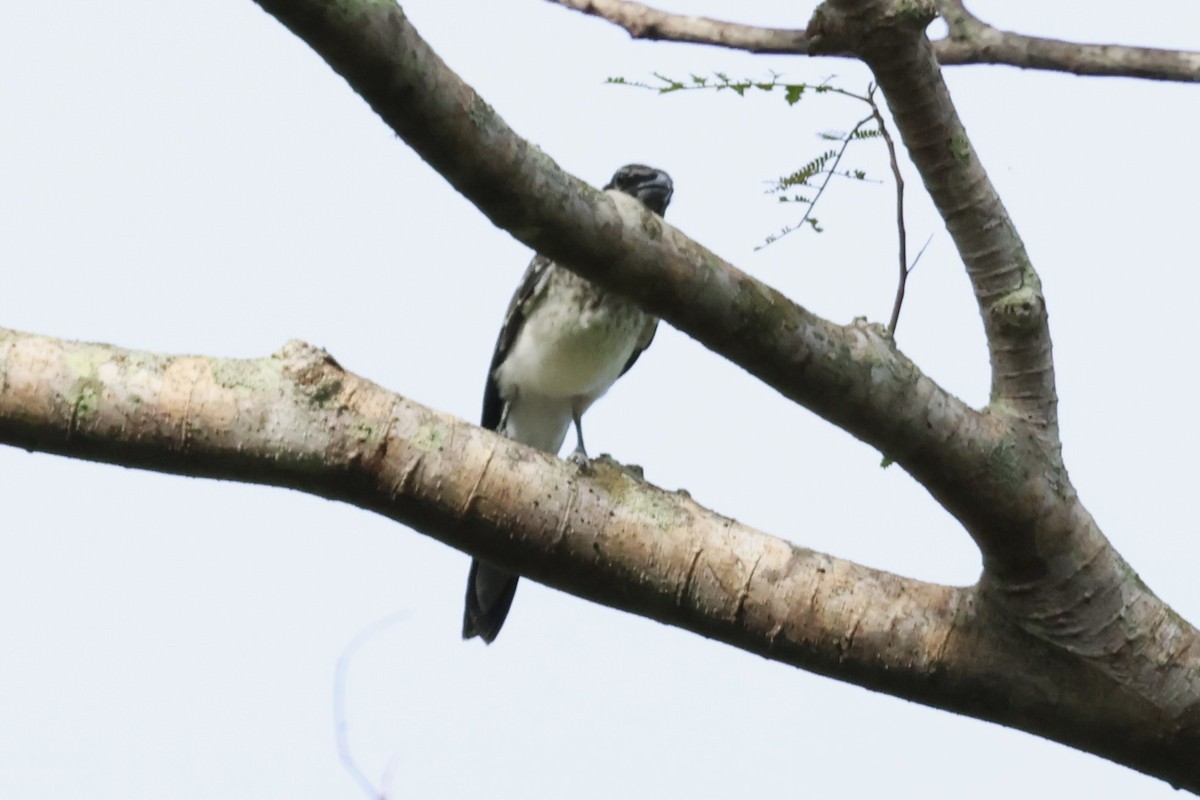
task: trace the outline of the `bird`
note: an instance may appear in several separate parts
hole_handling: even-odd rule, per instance
[[[535,254],[512,298],[501,327],[486,380],[482,407],[481,426],[516,441],[557,455],[573,422],[576,432],[576,446],[570,459],[582,465],[588,464],[581,424],[582,414],[632,367],[654,337],[658,319],[624,297],[600,287],[541,254]],[[474,557],[469,570],[462,630],[463,640],[478,637],[488,645],[496,638],[510,610],[519,577]],[[602,190],[631,195],[656,214],[663,215],[673,195],[673,181],[665,171],[640,164],[629,164],[618,169]]]

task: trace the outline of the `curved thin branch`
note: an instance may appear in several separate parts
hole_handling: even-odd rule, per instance
[[[907,235],[904,211],[904,194],[905,186],[902,173],[899,165],[896,147],[885,121],[874,98],[875,87],[873,85],[867,96],[868,102],[882,138],[886,146],[896,191],[896,218],[898,241],[898,252],[899,274],[893,307],[887,328],[889,335],[895,336],[899,318],[905,296],[907,279],[915,263],[909,265],[907,251]]]
[[[960,0],[938,0],[939,9],[949,25],[951,35],[933,44],[939,61],[944,66],[970,64],[1003,64],[1022,68],[1065,72],[1083,76],[1113,76],[1165,81],[1200,82],[1200,53],[1194,52],[1110,44],[1084,44],[1031,36],[997,29],[970,14]]]
[[[711,512],[687,497],[648,485],[609,459],[596,461],[593,474],[393,394],[344,370],[324,352],[293,341],[269,359],[245,360],[175,357],[0,331],[0,443],[166,472],[288,487],[361,506],[567,592],[712,637],[752,653],[909,699],[1034,732],[1111,758],[1182,784],[1200,788],[1200,767],[1194,759],[1200,719],[1181,727],[1179,709],[1134,702],[1086,660],[1030,637],[991,613],[975,591],[927,584],[803,549]],[[1184,675],[1200,666],[1197,652],[1162,649]],[[1172,685],[1176,707],[1196,702],[1200,689],[1181,681]],[[560,535],[563,518],[569,517],[570,536]]]
[[[632,0],[548,0],[555,4],[604,19],[623,28],[635,39],[682,42],[717,46],[757,53],[790,54],[804,53],[807,49],[808,37],[805,30],[757,27],[703,17],[674,14],[662,11]]]
[[[992,366],[991,411],[1032,425],[1052,461],[1058,462],[1057,397],[1046,306],[1039,279],[1017,231],[973,147],[946,87],[924,30],[934,11],[930,3],[914,14],[917,4],[892,0],[832,0],[818,8],[809,27],[819,47],[853,51],[871,68],[888,104],[903,141],[953,239],[970,278],[984,325]]]
[[[995,28],[968,14],[960,0],[939,0],[939,6],[951,28],[951,35],[933,43],[934,53],[943,66],[995,64],[1089,76],[1110,76],[1185,82],[1200,82],[1200,53],[1154,48],[1107,44],[1084,44],[1024,35]],[[668,13],[631,0],[548,0],[553,3],[607,20],[627,31],[632,38],[708,45],[752,52],[799,55],[809,53],[812,41],[806,30],[752,26],[709,18]],[[820,56],[852,56],[849,51],[825,50]]]

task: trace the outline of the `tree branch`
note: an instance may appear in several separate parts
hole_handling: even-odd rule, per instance
[[[1024,566],[1039,559],[1027,536],[1013,537],[1009,532],[1038,525],[1036,510],[1061,478],[1059,467],[1046,461],[1041,445],[1009,430],[1001,416],[976,412],[933,382],[898,351],[882,327],[859,322],[842,327],[817,317],[768,286],[743,273],[670,226],[632,199],[599,192],[562,170],[541,151],[515,134],[502,119],[443,63],[411,26],[402,10],[387,0],[332,5],[311,0],[256,0],[323,56],[403,139],[495,223],[538,251],[605,287],[623,293],[785,395],[877,448],[909,472],[964,524],[994,563]],[[1000,449],[1023,462],[1038,479],[1027,494],[1014,495],[1012,483],[990,456]]]
[[[683,493],[670,493],[646,484],[608,459],[598,459],[587,474],[571,464],[403,398],[344,370],[325,352],[294,341],[267,359],[245,360],[160,355],[95,344],[74,343],[0,329],[0,442],[21,447],[165,472],[292,488],[366,508],[457,547],[579,596],[703,633],[771,658],[827,672],[890,673],[911,685],[919,672],[959,669],[945,661],[947,642],[969,616],[969,592],[906,579],[793,546],[702,508]]]
[[[710,45],[758,53],[794,54],[807,52],[808,35],[805,30],[757,27],[702,17],[671,14],[631,0],[550,0],[550,2],[590,15],[597,16],[623,28],[635,39],[670,41]]]
[[[531,246],[606,287],[625,293],[793,398],[894,457],[967,527],[984,551],[985,577],[974,590],[929,586],[806,551],[713,514],[685,498],[647,486],[608,462],[589,477],[553,459],[402,399],[344,372],[329,357],[298,344],[257,363],[165,357],[0,333],[0,442],[115,463],[288,486],[371,509],[552,586],[692,630],[772,658],[919,701],[1036,732],[1193,788],[1200,788],[1200,648],[1195,631],[1138,582],[1078,501],[1059,460],[1052,424],[1034,414],[1045,397],[996,393],[990,413],[975,413],[920,373],[875,325],[831,325],[735,269],[628,199],[595,193],[518,136],[436,57],[390,0],[258,0],[326,59],[409,144],[494,221]],[[991,308],[995,288],[1016,319],[993,335],[1025,346],[1042,335],[1045,320],[1035,274],[1021,261],[1015,290],[1010,262],[1024,253],[1006,218],[953,113],[922,31],[928,3],[843,2],[825,6],[813,47],[860,51],[880,77],[899,127],[967,262],[983,308]],[[909,92],[934,106],[924,112],[891,95]],[[1022,376],[1002,373],[993,382],[1019,388]]]
[[[1039,282],[1019,236],[966,136],[924,32],[933,11],[931,4],[915,0],[829,0],[818,8],[809,27],[814,52],[824,47],[856,53],[872,69],[906,145],[966,264],[984,320],[993,372],[991,411],[1038,440],[1049,462],[1061,468],[1051,347],[1045,305]],[[1103,539],[1093,520],[1076,498],[1064,470],[1056,469],[1055,511],[1047,510],[1038,525],[1037,566],[985,561],[983,588],[1021,628],[1074,653],[1085,654],[1097,668],[1139,687],[1136,691],[1170,705],[1169,692],[1160,694],[1161,683],[1182,677],[1173,670],[1174,657],[1158,662],[1145,659],[1145,649],[1165,635],[1182,654],[1200,650],[1195,628],[1175,626],[1178,618],[1163,606],[1147,615],[1140,596],[1145,587],[1128,576],[1128,567]],[[1199,706],[1172,711],[1182,719],[1200,713]],[[1121,624],[1131,614],[1141,618],[1129,629]],[[1122,638],[1136,629],[1137,644]]]
[[[886,146],[896,191],[896,218],[898,241],[898,254],[899,274],[893,307],[887,328],[888,334],[894,337],[903,303],[908,277],[915,263],[910,267],[907,254],[907,234],[904,213],[904,181],[900,168],[895,144],[874,98],[875,88],[873,85],[866,96],[881,136]]]
[[[1200,82],[1200,53],[1194,52],[1108,44],[1084,44],[1031,36],[1000,30],[983,22],[968,12],[960,0],[938,0],[939,9],[949,25],[950,35],[934,44],[939,62],[944,66],[967,64],[1003,64],[1022,68],[1065,72],[1083,76],[1114,76],[1166,81]]]
[[[608,459],[596,461],[594,474],[398,396],[344,370],[324,352],[293,341],[268,359],[244,360],[174,357],[0,331],[0,442],[71,456],[174,473],[287,487],[358,505],[567,592],[705,635],[759,655],[927,704],[1039,733],[1184,784],[1200,787],[1200,769],[1193,759],[1198,725],[1180,728],[1177,710],[1133,702],[1084,659],[1031,638],[989,613],[974,590],[930,585],[806,550],[706,510],[684,495],[652,487]],[[1183,674],[1200,664],[1195,651],[1165,650]],[[1179,683],[1174,703],[1185,706],[1200,696]]]
[[[1037,37],[999,30],[970,15],[959,0],[939,0],[939,6],[951,29],[950,35],[933,43],[934,54],[943,66],[994,64],[1091,76],[1112,76],[1187,82],[1200,81],[1200,53],[1108,44],[1083,44]],[[632,38],[709,45],[758,53],[803,55],[809,53],[813,41],[806,30],[751,26],[709,18],[672,14],[629,0],[548,0],[553,3],[607,20],[627,31]],[[821,56],[852,56],[851,52],[824,51]]]
[[[991,412],[1031,424],[1053,462],[1060,463],[1054,372],[1047,314],[1039,280],[1018,233],[971,144],[940,73],[924,30],[933,12],[931,3],[923,7],[884,0],[844,0],[819,6],[809,27],[816,48],[854,51],[869,65],[885,97],[904,143],[952,237],[966,267],[983,320],[992,366]]]
[[[881,328],[863,323],[839,327],[820,319],[695,244],[631,199],[599,193],[569,175],[515,133],[441,61],[411,27],[401,10],[385,0],[345,0],[336,6],[314,0],[257,0],[326,59],[399,135],[490,218],[530,246],[607,288],[622,292],[803,405],[876,446],[915,476],[963,524],[983,550],[986,580],[980,598],[1014,625],[1065,653],[1085,653],[1091,667],[1176,724],[1189,713],[1178,700],[1200,696],[1200,671],[1165,674],[1159,667],[1163,641],[1170,641],[1171,657],[1196,647],[1196,632],[1143,586],[1130,580],[1128,566],[1111,547],[1076,497],[1044,426],[1029,425],[1004,402],[1036,410],[1037,398],[1002,395],[986,415],[975,412],[937,386],[900,354]],[[919,143],[917,160],[980,284],[1005,288],[1013,273],[1006,259],[1022,252],[1015,232],[994,230],[1006,218],[977,161],[953,148],[950,160],[968,165],[943,164],[947,144],[966,143],[936,71],[927,67],[928,43],[921,33],[926,6],[872,4],[856,23],[882,11],[871,43],[896,42],[876,63],[894,70],[915,53],[916,96],[933,94],[932,119],[905,107],[895,116],[907,138],[933,123],[935,132],[960,134]],[[1035,275],[1013,294],[987,295],[980,304],[1002,304],[1000,335],[1025,344],[1045,333]],[[905,85],[905,78],[879,69],[885,93]],[[820,29],[826,46],[849,31],[832,25]],[[980,241],[997,244],[999,253],[970,251]],[[1020,376],[1000,374],[1001,386],[1020,386]],[[952,177],[930,181],[930,164]],[[482,547],[480,554],[505,562]],[[963,186],[964,177],[983,182]]]

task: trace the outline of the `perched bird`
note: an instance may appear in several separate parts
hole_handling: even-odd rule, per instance
[[[543,256],[535,255],[513,296],[500,331],[485,385],[481,425],[509,438],[556,455],[573,421],[578,440],[572,459],[586,461],[580,416],[631,367],[653,338],[658,320],[628,300],[601,288]],[[474,558],[469,571],[463,626],[463,639],[478,637],[491,644],[509,612],[519,577]],[[673,194],[673,182],[666,172],[634,163],[620,168],[603,189],[632,195],[654,212],[662,216]]]

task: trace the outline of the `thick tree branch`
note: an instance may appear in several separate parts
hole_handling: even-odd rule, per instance
[[[1199,647],[1195,628],[1181,622],[1161,601],[1147,601],[1148,591],[1104,540],[1093,519],[1082,506],[1061,467],[1050,339],[1040,284],[1012,222],[978,160],[958,118],[924,32],[934,8],[920,0],[830,0],[818,9],[809,28],[816,50],[823,46],[855,52],[870,66],[890,106],[901,135],[966,264],[984,320],[993,367],[993,391],[989,411],[1011,420],[1015,430],[1027,430],[1040,442],[1054,478],[1034,529],[1009,531],[1015,539],[1032,533],[1031,546],[1016,549],[1038,555],[1024,566],[1011,557],[1015,550],[995,562],[985,547],[984,589],[1015,623],[1041,638],[1082,656],[1141,695],[1172,706],[1174,691],[1163,686],[1182,678],[1167,661],[1157,661],[1144,655],[1170,639],[1172,653],[1191,653]],[[1186,718],[1197,710],[1178,707],[1172,713]]]
[[[685,498],[649,487],[607,462],[587,477],[562,463],[404,400],[346,373],[324,355],[296,344],[259,363],[163,357],[0,334],[0,442],[116,463],[289,486],[371,509],[556,587],[702,633],[762,655],[934,705],[1040,733],[1200,790],[1200,648],[1195,631],[1138,582],[1077,500],[1059,460],[1054,426],[1052,375],[998,371],[991,409],[980,415],[922,375],[875,325],[831,325],[733,268],[635,203],[592,191],[518,136],[436,57],[390,0],[257,0],[321,54],[403,138],[490,218],[525,242],[600,284],[628,295],[796,400],[894,457],[967,527],[985,553],[985,579],[971,591],[930,586],[810,553],[706,511]],[[969,266],[985,317],[995,365],[1050,363],[1037,280],[950,107],[922,32],[929,4],[842,1],[825,7],[810,47],[858,52],[876,70],[902,133]],[[909,107],[906,92],[932,103],[932,110]],[[996,348],[1007,336],[1015,352]]]
[[[1041,441],[1009,429],[1001,416],[976,412],[935,384],[899,352],[881,327],[860,323],[841,327],[822,319],[725,262],[628,198],[600,193],[565,172],[539,150],[515,134],[498,115],[443,63],[411,26],[401,10],[388,0],[332,5],[314,0],[257,0],[325,58],[409,145],[494,221],[523,242],[598,283],[630,297],[792,399],[881,450],[923,483],[970,531],[994,565],[1024,571],[1041,557],[1032,547],[1040,509],[1063,479],[1060,467],[1046,458]],[[1010,472],[997,468],[996,452],[1004,452],[1029,469],[1030,483],[1015,494]]]
[[[939,73],[923,31],[935,12],[931,2],[892,6],[886,3],[858,4],[827,3],[819,8],[809,26],[805,48],[816,54],[855,54],[864,58],[875,72],[911,154],[944,218],[970,274],[988,336],[993,368],[992,409],[1001,414],[1011,413],[1037,426],[1053,458],[1057,459],[1057,410],[1050,339],[1040,284],[1013,224],[976,156]],[[567,5],[641,29],[703,31],[722,27],[717,21],[676,18],[624,0],[558,0]],[[765,36],[764,29],[739,29],[739,37]],[[891,34],[903,28],[903,42],[892,40]],[[892,20],[885,26],[879,23],[885,16]]]
[[[1046,306],[1039,280],[1019,235],[974,150],[949,95],[924,30],[933,13],[932,4],[898,3],[888,0],[832,0],[818,8],[809,27],[816,48],[854,51],[870,66],[889,105],[902,138],[959,251],[972,282],[987,337],[992,366],[991,411],[1032,424],[1053,462],[1058,460],[1057,400]]]
[[[818,318],[727,264],[630,200],[596,193],[521,139],[430,50],[397,7],[384,0],[345,0],[336,6],[314,0],[257,0],[326,59],[408,143],[488,216],[521,240],[602,285],[626,294],[792,398],[887,453],[912,474],[970,531],[985,553],[984,601],[1004,618],[1063,652],[1078,654],[1137,704],[1145,704],[1177,725],[1189,719],[1200,672],[1162,671],[1162,652],[1192,654],[1197,633],[1136,580],[1076,498],[1058,457],[1052,414],[1043,394],[1001,391],[986,415],[970,410],[919,372],[875,325],[837,326]],[[908,84],[895,70],[916,56],[911,90],[936,102],[932,114],[900,106],[896,117],[917,160],[974,272],[994,342],[1009,336],[1020,352],[996,356],[995,363],[1021,363],[1027,351],[1049,358],[1035,274],[1009,261],[1023,254],[1014,231],[993,229],[1006,218],[967,144],[935,70],[922,32],[931,5],[874,3],[847,15],[832,7],[828,25],[817,26],[825,47],[842,40],[869,53],[886,93]],[[1000,373],[1001,388],[1020,390],[1028,376]],[[925,127],[949,135],[939,142],[920,140]],[[1031,380],[1033,389],[1054,385],[1045,372]],[[964,219],[978,223],[978,235],[968,230]],[[982,243],[997,252],[971,250]]]
[[[1186,785],[1200,787],[1200,768],[1193,759],[1199,719],[1181,727],[1178,713],[1130,697],[1083,659],[1030,638],[987,611],[974,591],[922,583],[805,550],[708,511],[686,496],[651,487],[607,459],[598,461],[593,474],[383,390],[343,370],[323,352],[294,342],[272,357],[251,361],[166,356],[0,331],[0,443],[130,466],[293,488],[364,507],[568,592],[706,635],[754,653],[916,701],[995,721],[1063,741]],[[1196,652],[1162,651],[1186,671],[1200,665]],[[1175,704],[1185,706],[1200,696],[1180,682]]]
[[[950,26],[951,35],[933,43],[934,52],[941,65],[1001,64],[1024,68],[1073,73],[1078,75],[1131,77],[1155,80],[1191,82],[1200,81],[1200,53],[1118,45],[1082,44],[1030,36],[999,30],[970,15],[959,0],[939,0],[940,9]],[[632,38],[709,45],[752,52],[797,55],[810,53],[811,40],[806,30],[752,26],[704,17],[671,14],[631,0],[548,0],[553,3],[604,19],[626,30]],[[852,56],[849,51],[826,50],[819,54],[827,56]]]

